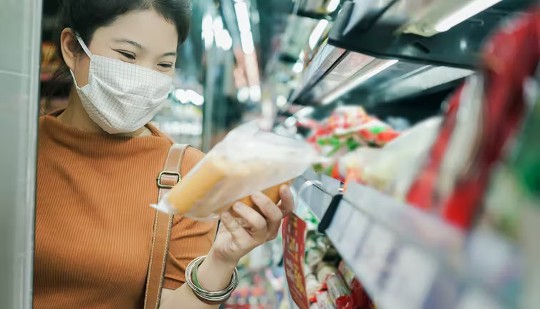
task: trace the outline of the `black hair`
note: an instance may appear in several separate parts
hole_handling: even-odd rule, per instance
[[[61,51],[60,35],[64,28],[71,28],[75,33],[79,34],[85,43],[89,45],[95,32],[98,28],[110,25],[118,18],[127,13],[136,11],[153,10],[175,25],[179,38],[179,44],[183,43],[186,39],[189,33],[191,18],[191,0],[60,0],[60,7],[58,15],[56,38],[55,41],[57,54],[62,64],[52,77],[52,87],[47,92],[49,97],[55,94],[61,83],[71,79],[69,71],[63,59]],[[83,50],[79,48],[80,53]]]

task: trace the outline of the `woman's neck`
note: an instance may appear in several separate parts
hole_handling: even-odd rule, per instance
[[[100,127],[100,126],[91,119],[83,106],[74,87],[69,94],[68,105],[64,112],[57,117],[57,120],[63,123],[83,131],[104,134],[109,134]],[[150,130],[144,126],[133,133],[129,133],[115,134],[118,136],[125,136],[136,137],[147,136],[152,134]]]

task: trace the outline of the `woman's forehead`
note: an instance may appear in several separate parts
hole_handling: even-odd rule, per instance
[[[99,28],[95,31],[92,41],[98,44],[110,44],[110,42],[120,42],[129,43],[133,45],[138,45],[142,48],[157,53],[166,53],[176,51],[178,40],[178,34],[175,25],[153,10],[139,11],[131,12],[121,16],[108,26]]]

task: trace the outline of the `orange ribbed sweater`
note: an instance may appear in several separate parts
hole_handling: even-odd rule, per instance
[[[60,308],[125,309],[142,308],[155,211],[149,205],[156,202],[158,193],[156,179],[163,166],[172,142],[155,128],[148,126],[154,135],[134,138],[121,138],[81,131],[59,122],[54,114],[40,118],[35,244],[34,281],[34,309]],[[205,255],[211,247],[217,224],[198,222],[183,218],[175,218],[172,233],[164,287],[170,289],[177,289],[184,281],[184,270],[188,263],[197,256]],[[198,150],[187,150],[180,172],[184,175],[204,156]]]

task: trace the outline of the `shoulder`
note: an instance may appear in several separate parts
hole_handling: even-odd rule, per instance
[[[199,150],[190,146],[186,151],[182,160],[181,169],[181,174],[183,175],[187,175],[192,168],[201,160],[204,158],[205,154]]]

